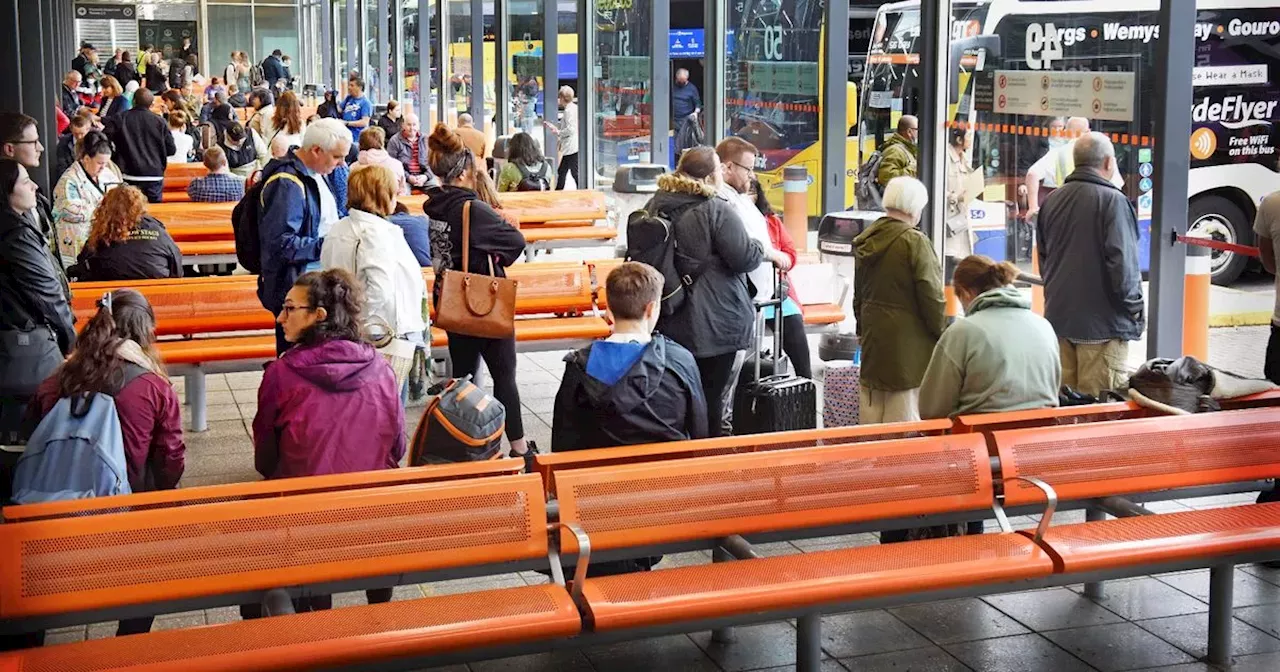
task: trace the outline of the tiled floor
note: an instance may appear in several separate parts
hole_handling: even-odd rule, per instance
[[[1043,672],[1156,670],[1195,671],[1216,669],[1196,661],[1205,654],[1207,626],[1208,570],[1110,582],[1103,600],[1084,597],[1077,586],[828,616],[823,628],[824,672],[914,671]],[[672,636],[557,653],[470,664],[471,672],[523,671],[576,672],[793,670],[795,626],[785,622],[737,628],[731,644],[711,643],[709,632]],[[250,434],[261,373],[240,373],[208,378],[210,431],[187,434],[187,469],[181,484],[188,486],[256,480]],[[1280,571],[1245,565],[1235,573],[1235,671],[1280,671]],[[563,366],[561,352],[519,355],[518,371],[526,433],[544,449],[549,449],[554,398]],[[1266,328],[1214,329],[1210,362],[1245,375],[1259,375]],[[397,588],[395,600],[545,582],[543,574],[527,572]],[[808,552],[877,543],[874,534],[856,534],[767,545],[759,550],[768,555]],[[227,622],[239,617],[234,607],[158,617],[156,629]],[[1153,510],[1168,511],[1227,506],[1252,500],[1248,494],[1156,503]],[[48,643],[114,636],[114,623],[52,630]],[[659,568],[711,562],[706,551],[667,556]],[[335,607],[363,603],[363,592],[335,595]],[[1033,527],[1038,519],[1027,515],[1011,519],[1016,527]],[[1059,513],[1054,522],[1083,520],[1081,511]],[[411,407],[407,430],[412,434],[421,410]],[[466,672],[469,666],[452,666],[448,672]],[[184,381],[174,380],[181,393]]]

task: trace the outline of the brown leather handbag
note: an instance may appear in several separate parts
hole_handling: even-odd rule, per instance
[[[434,324],[447,332],[493,339],[511,338],[514,334],[514,314],[518,281],[496,276],[491,254],[489,258],[490,275],[469,273],[470,228],[471,201],[467,201],[463,207],[462,270],[445,270],[440,280],[442,284]]]

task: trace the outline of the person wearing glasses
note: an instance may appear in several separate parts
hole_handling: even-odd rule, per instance
[[[877,177],[877,181],[883,191],[891,180],[898,177],[917,177],[918,169],[917,165],[919,128],[918,118],[912,115],[903,115],[898,122],[895,134],[888,139],[880,148],[882,158]]]

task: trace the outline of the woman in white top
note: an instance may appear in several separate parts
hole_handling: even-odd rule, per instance
[[[90,131],[80,143],[76,162],[63,173],[54,190],[52,214],[57,235],[59,249],[64,267],[70,267],[76,260],[89,235],[93,215],[108,190],[121,184],[122,178],[112,160],[113,146],[105,134],[99,131]]]
[[[273,113],[269,132],[273,135],[264,139],[269,143],[271,158],[283,158],[291,147],[302,147],[302,140],[306,127],[302,117],[301,105],[294,91],[286,91],[276,100]]]
[[[194,139],[186,130],[189,120],[186,113],[181,110],[174,110],[168,114],[168,127],[174,141],[175,152],[166,159],[168,163],[183,163],[193,161]]]
[[[365,314],[369,333],[375,337],[385,335],[388,327],[394,336],[423,347],[426,324],[423,313],[425,290],[422,269],[404,237],[403,229],[385,219],[395,210],[397,182],[391,171],[381,166],[372,166],[351,172],[348,184],[349,215],[335,223],[327,234],[321,253],[321,264],[324,269],[339,268],[349,271],[364,283],[366,294]],[[408,385],[402,387],[402,399]]]

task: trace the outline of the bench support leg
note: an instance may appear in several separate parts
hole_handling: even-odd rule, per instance
[[[1209,617],[1208,662],[1225,668],[1231,664],[1234,575],[1234,565],[1219,565],[1210,569],[1210,596]]]
[[[732,627],[725,627],[719,629],[713,630],[711,636],[711,641],[715,643],[726,644],[734,641],[734,631]],[[731,553],[717,545],[712,552],[712,559],[713,563],[728,562],[735,559]]]
[[[206,377],[203,370],[198,370],[186,376],[186,396],[191,408],[191,417],[192,431],[197,432],[207,431],[207,408]]]
[[[1105,597],[1104,585],[1102,582],[1084,583],[1084,595],[1089,598],[1099,600]],[[1100,509],[1091,507],[1086,509],[1086,522],[1094,522],[1106,520],[1107,516],[1105,512]]]
[[[184,385],[183,404],[186,406],[191,406],[191,401],[192,379],[195,374],[186,374],[183,376],[184,380]]]
[[[797,672],[819,672],[821,665],[821,614],[808,614],[797,619],[797,657],[796,668]]]

